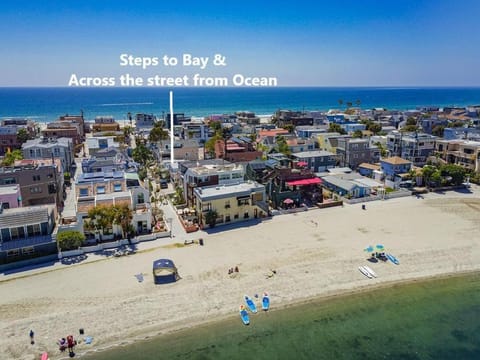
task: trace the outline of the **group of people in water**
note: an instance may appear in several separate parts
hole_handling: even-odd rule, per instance
[[[66,338],[62,338],[58,340],[59,350],[62,352],[64,352],[67,348],[71,357],[73,353],[74,354],[73,350],[76,345],[77,345],[77,341],[74,339],[73,335],[68,335]]]

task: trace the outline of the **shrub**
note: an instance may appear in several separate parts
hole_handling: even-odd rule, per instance
[[[59,248],[63,251],[72,250],[76,249],[81,246],[85,238],[84,234],[78,231],[70,230],[69,231],[65,231],[58,234],[57,235],[57,241]]]

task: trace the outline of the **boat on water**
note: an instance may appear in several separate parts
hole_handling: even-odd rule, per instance
[[[269,310],[270,302],[269,296],[266,292],[263,294],[262,301],[262,310],[267,311]]]
[[[240,316],[244,325],[249,325],[250,321],[249,319],[249,315],[247,310],[245,306],[244,305],[240,305],[239,310]]]
[[[244,298],[248,308],[252,313],[257,313],[257,308],[252,298],[251,298],[247,295],[245,295]]]
[[[391,254],[387,253],[386,255],[387,259],[388,259],[393,263],[397,265],[399,265],[399,261],[396,257]]]
[[[358,268],[361,273],[367,277],[371,279],[372,277],[372,275],[366,270],[364,266],[359,266]]]
[[[375,271],[373,270],[368,266],[364,266],[364,268],[372,277],[377,278],[377,275]]]

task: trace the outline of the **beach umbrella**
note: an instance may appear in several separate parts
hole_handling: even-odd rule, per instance
[[[374,247],[371,245],[370,245],[364,249],[364,251],[369,252],[369,253],[374,251]]]
[[[384,251],[385,249],[383,245],[379,244],[376,245],[376,250],[380,251]]]

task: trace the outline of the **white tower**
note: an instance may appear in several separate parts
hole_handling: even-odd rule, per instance
[[[174,124],[173,105],[173,91],[169,91],[170,103],[170,126],[171,130],[170,137],[170,160],[172,166],[174,163]]]

